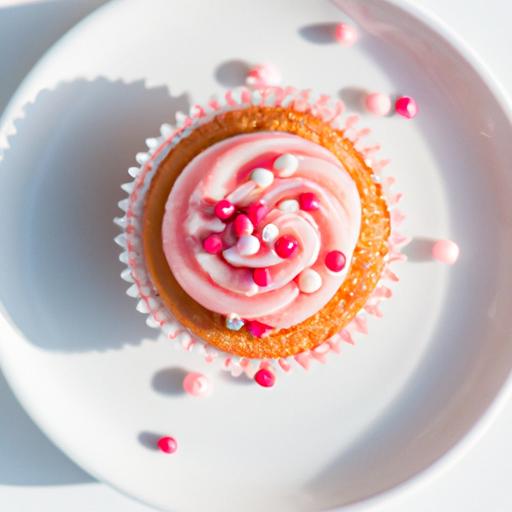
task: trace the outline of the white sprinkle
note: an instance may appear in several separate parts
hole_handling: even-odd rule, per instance
[[[288,177],[294,174],[298,167],[299,163],[298,158],[294,155],[289,153],[285,153],[280,156],[274,161],[273,166],[274,170],[277,171],[279,177]]]
[[[274,175],[271,171],[264,168],[255,168],[251,173],[250,177],[251,181],[255,182],[259,187],[265,188],[269,186],[273,183],[274,179]]]
[[[138,152],[140,153],[137,153],[135,158],[138,163],[142,165],[146,163],[149,159],[150,157],[148,153],[142,152]]]
[[[278,205],[278,209],[286,213],[293,213],[298,212],[300,208],[299,203],[297,200],[293,199],[282,200]]]
[[[234,313],[230,313],[226,318],[226,327],[231,330],[238,331],[239,331],[244,324],[244,322],[240,317],[240,316]]]
[[[278,227],[274,224],[269,223],[271,224],[268,224],[263,228],[261,236],[263,241],[268,244],[269,244],[276,240],[279,234],[279,231]]]
[[[309,294],[313,293],[320,289],[322,285],[322,279],[318,272],[310,268],[304,270],[299,276],[298,280],[298,284],[300,291],[304,293]]]
[[[244,256],[248,256],[256,254],[260,248],[260,242],[258,238],[252,235],[244,235],[239,238],[237,245],[237,249],[240,255]]]

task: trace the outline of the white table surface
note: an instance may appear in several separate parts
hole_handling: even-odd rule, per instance
[[[77,467],[48,440],[31,421],[17,403],[0,374],[0,511],[5,512],[132,512],[151,512],[151,508],[128,499],[105,485],[97,482]],[[434,511],[503,512],[512,510],[512,495],[509,482],[512,471],[512,443],[510,432],[512,421],[512,402],[510,402],[496,422],[475,447],[457,464],[434,480],[373,510],[380,512],[429,512]],[[48,47],[79,20],[106,0],[60,0],[32,3],[26,0],[20,3],[0,1],[0,113],[22,79]],[[512,94],[512,66],[510,66],[512,3],[508,0],[412,0],[430,9],[456,30],[483,59],[511,96]]]

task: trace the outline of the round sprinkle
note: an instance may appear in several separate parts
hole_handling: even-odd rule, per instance
[[[244,235],[239,238],[237,244],[237,248],[240,255],[244,256],[248,256],[256,254],[260,248],[260,242],[258,238],[252,235]]]
[[[261,220],[265,217],[268,212],[268,208],[264,202],[259,201],[249,205],[247,209],[247,214],[249,218],[255,227],[258,225]]]
[[[261,287],[265,287],[269,285],[271,281],[271,276],[270,271],[268,268],[264,267],[262,268],[255,268],[253,271],[253,279],[256,284]]]
[[[451,265],[455,263],[459,257],[460,251],[458,245],[454,242],[450,240],[439,240],[435,242],[432,248],[432,254],[433,258],[440,262]]]
[[[412,119],[417,115],[418,111],[418,107],[416,101],[411,97],[406,96],[402,96],[396,99],[395,106],[396,113],[408,119]]]
[[[217,254],[221,251],[223,247],[223,243],[221,237],[216,234],[211,234],[203,240],[203,248],[207,253],[212,254]]]
[[[273,183],[274,179],[274,175],[271,171],[264,168],[256,168],[251,172],[250,179],[257,184],[260,188],[265,188],[269,186]]]
[[[300,209],[304,211],[314,211],[318,210],[320,206],[320,202],[318,198],[314,193],[310,192],[306,192],[299,195],[299,199]]]
[[[358,38],[358,34],[356,28],[348,24],[344,23],[339,23],[335,29],[335,38],[337,42],[341,45],[345,47],[350,47],[356,42]]]
[[[285,259],[291,257],[296,251],[298,247],[298,243],[296,239],[288,235],[284,235],[277,240],[274,246],[274,249],[278,256]]]
[[[385,94],[377,92],[368,94],[365,98],[365,106],[367,111],[373,114],[380,116],[384,116],[389,114],[392,105],[391,100],[389,96]]]
[[[215,206],[215,214],[218,218],[222,220],[226,220],[230,218],[234,214],[235,210],[235,206],[229,201],[224,199],[218,202]]]
[[[178,447],[177,441],[172,437],[168,436],[164,436],[159,439],[157,443],[158,449],[163,452],[168,454],[172,454],[175,453]]]
[[[246,78],[246,84],[253,87],[264,87],[280,85],[281,80],[281,74],[278,68],[274,65],[270,63],[265,63],[256,65],[252,68],[249,71]]]
[[[289,153],[285,153],[278,157],[273,163],[273,167],[279,177],[288,177],[294,174],[298,168],[299,162],[298,158],[294,155]]]
[[[334,272],[338,272],[342,271],[345,267],[346,263],[346,257],[342,252],[337,250],[332,251],[328,252],[325,258],[325,263],[328,269]]]
[[[254,229],[253,224],[247,215],[243,214],[240,214],[236,216],[234,223],[234,227],[235,233],[237,237],[241,237],[243,235],[249,235],[253,233]]]
[[[281,201],[278,205],[278,209],[286,213],[294,213],[298,211],[300,209],[298,200],[293,199],[288,199]]]
[[[262,368],[255,373],[254,379],[256,383],[263,387],[272,387],[275,383],[275,375],[269,370],[265,368]]]
[[[209,380],[206,376],[200,373],[194,372],[189,372],[185,377],[183,381],[183,388],[186,393],[192,396],[198,397],[202,397],[206,396],[211,392],[211,388]]]
[[[279,230],[277,226],[275,224],[269,223],[263,229],[261,235],[262,239],[265,243],[269,244],[275,241],[279,235]]]
[[[319,273],[312,269],[306,269],[300,273],[298,280],[298,285],[301,292],[308,294],[314,293],[320,289],[322,285],[322,279]]]
[[[230,313],[226,318],[226,326],[229,330],[238,331],[244,326],[244,322],[240,317],[240,316],[234,313]]]

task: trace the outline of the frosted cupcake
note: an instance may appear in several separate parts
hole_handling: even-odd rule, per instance
[[[398,248],[406,240],[394,230],[403,217],[399,210],[390,210],[401,197],[390,190],[394,180],[382,176],[381,169],[386,162],[373,158],[377,147],[361,147],[359,140],[368,130],[357,130],[354,115],[342,123],[343,104],[323,96],[313,100],[309,92],[274,87],[265,90],[228,92],[222,100],[211,101],[206,107],[194,106],[188,116],[179,115],[176,129],[164,124],[161,137],[147,140],[149,152],[136,155],[140,166],[129,170],[135,181],[123,186],[130,196],[119,204],[127,214],[117,221],[125,232],[116,240],[125,248],[120,259],[128,265],[122,276],[132,283],[127,293],[139,299],[137,308],[148,315],[148,325],[162,328],[165,334],[187,349],[197,348],[211,361],[219,358],[233,374],[249,373],[269,365],[288,371],[295,363],[307,368],[312,360],[323,361],[328,351],[339,351],[340,342],[352,342],[354,331],[366,332],[366,314],[381,316],[379,303],[392,295],[384,280],[398,280],[388,265],[403,258]]]

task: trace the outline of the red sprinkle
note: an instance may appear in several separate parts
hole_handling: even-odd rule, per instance
[[[253,271],[253,279],[256,284],[261,287],[264,287],[269,285],[271,281],[271,276],[270,271],[267,267],[264,267],[260,268],[255,268]]]
[[[325,263],[328,269],[334,272],[339,272],[343,270],[346,264],[346,257],[342,252],[337,250],[333,250],[328,253],[325,258]]]
[[[320,202],[318,198],[314,193],[310,192],[306,192],[299,195],[299,200],[300,208],[304,211],[313,211],[318,210],[320,206]]]
[[[246,329],[254,336],[260,338],[267,332],[273,329],[272,327],[266,324],[260,322],[256,320],[246,320],[245,325]]]
[[[224,199],[218,202],[215,206],[215,214],[218,218],[222,220],[226,220],[230,218],[234,214],[235,210],[235,206],[229,201]]]
[[[236,215],[234,222],[234,230],[237,237],[241,237],[243,235],[249,235],[253,233],[254,229],[253,224],[247,215],[243,214]]]
[[[260,201],[248,205],[250,206],[247,209],[247,215],[255,228],[259,223],[266,215],[268,212],[268,208],[264,202]]]
[[[177,441],[174,438],[169,436],[166,436],[159,439],[157,445],[160,451],[169,454],[175,453],[178,447]]]
[[[400,96],[402,97],[397,98],[395,105],[395,109],[398,114],[406,118],[410,119],[414,118],[417,114],[418,110],[418,106],[413,98],[405,96]]]
[[[211,234],[203,240],[203,247],[205,251],[211,254],[217,254],[221,251],[223,247],[223,243],[221,237],[216,234]]]
[[[298,247],[298,243],[296,239],[291,236],[287,235],[283,235],[274,243],[274,248],[278,256],[282,258],[288,258],[294,254]]]
[[[272,387],[275,383],[275,376],[269,369],[263,368],[256,372],[254,379],[260,386],[265,387]]]

